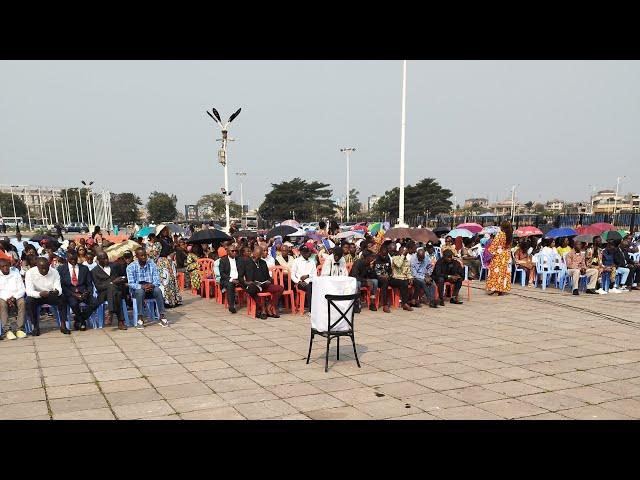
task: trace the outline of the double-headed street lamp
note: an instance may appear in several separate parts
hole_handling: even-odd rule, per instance
[[[230,226],[230,211],[229,213],[230,195],[228,181],[227,147],[228,141],[232,141],[234,140],[228,137],[228,125],[241,113],[241,108],[231,115],[225,124],[222,123],[220,115],[216,109],[212,107],[212,112],[205,112],[221,127],[222,138],[216,140],[221,142],[221,148],[218,152],[218,160],[224,167],[225,184],[224,191],[225,197],[226,229],[228,233]]]
[[[340,149],[340,151],[346,154],[347,164],[347,183],[346,187],[347,191],[346,210],[346,222],[349,222],[349,218],[350,188],[350,154],[357,150],[353,147],[345,147]]]
[[[406,85],[407,61],[404,59],[403,64],[402,98],[401,132],[400,168],[399,212],[398,227],[405,227],[407,226],[404,221],[404,208],[405,186],[405,141],[406,119]]]
[[[91,204],[91,195],[92,197],[91,189],[91,185],[93,185],[94,181],[87,181],[81,180],[82,185],[86,186],[87,192],[87,219],[89,225],[93,225],[95,221],[95,211],[92,211]],[[81,207],[82,210],[82,204]]]

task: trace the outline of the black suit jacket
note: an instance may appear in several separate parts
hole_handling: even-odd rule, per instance
[[[78,272],[78,279],[77,286],[73,286],[71,282],[71,276],[67,262],[65,264],[58,266],[58,272],[60,276],[62,290],[62,294],[68,297],[70,297],[76,290],[81,293],[88,292],[93,295],[93,289],[94,285],[91,273],[86,265],[77,264]]]
[[[231,273],[229,257],[225,256],[220,259],[219,267],[220,275],[220,280],[221,284],[225,284],[229,282]],[[241,267],[241,263],[244,263],[236,256],[236,267],[238,271],[238,278],[240,281]]]
[[[111,269],[110,275],[107,275],[102,268],[98,265],[90,272],[97,291],[101,293],[108,290],[110,286],[112,281],[121,276],[126,276],[120,264],[115,262],[108,265]]]
[[[262,282],[265,281],[271,281],[267,264],[263,259],[259,259],[257,264],[251,259],[241,262],[237,262],[239,281],[244,284],[249,282],[258,281]]]

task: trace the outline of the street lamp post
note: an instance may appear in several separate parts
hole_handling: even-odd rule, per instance
[[[13,207],[14,219],[16,222],[16,229],[18,228],[18,224],[17,219],[14,196],[13,191],[13,187],[15,186],[11,186],[11,195]]]
[[[240,177],[240,183],[241,191],[240,189],[241,211],[241,224],[243,229],[247,227],[246,226],[244,211],[243,187],[243,181],[242,179],[248,174],[245,172],[237,172],[234,174]]]
[[[28,219],[29,225],[29,229],[31,232],[32,228],[32,225],[30,213],[30,202],[27,201],[27,196],[26,185],[24,188],[24,198],[25,202],[24,202],[27,208]]]
[[[92,211],[91,204],[91,197],[92,195],[91,190],[91,186],[95,182],[91,181],[90,180],[88,184],[83,180],[80,182],[85,186],[87,187],[87,212],[88,222],[91,227],[95,222],[95,211]]]
[[[241,113],[241,108],[231,115],[226,123],[223,125],[221,118],[218,112],[215,108],[212,108],[212,112],[205,112],[221,127],[222,138],[216,140],[221,142],[221,148],[218,152],[218,158],[220,163],[224,166],[225,186],[225,202],[226,224],[226,230],[229,231],[230,225],[230,214],[229,210],[230,196],[228,182],[227,145],[228,141],[232,141],[234,140],[228,137],[228,125]]]
[[[618,176],[620,177],[617,177],[617,182],[615,195],[614,200],[614,206],[613,215],[616,215],[617,205],[617,200],[619,192],[619,187],[621,178],[626,178],[626,176],[621,176],[623,177]]]
[[[593,215],[594,200],[595,192],[595,186],[591,185],[587,185],[593,190],[591,190],[590,207],[590,214]]]
[[[406,81],[407,61],[403,60],[402,100],[401,131],[400,169],[399,213],[398,224],[399,227],[406,227],[404,220],[405,175],[405,141],[406,119]]]
[[[349,222],[350,212],[349,213],[350,193],[350,154],[357,150],[353,147],[345,147],[340,149],[340,151],[346,154],[347,164],[347,184],[346,189],[347,187],[346,214],[346,221]]]

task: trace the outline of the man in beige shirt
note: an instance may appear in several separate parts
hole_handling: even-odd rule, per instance
[[[586,269],[585,252],[582,251],[583,244],[580,242],[576,242],[573,249],[567,255],[565,260],[567,268],[567,274],[572,277],[573,295],[579,295],[578,286],[579,288],[579,280],[581,275],[587,275],[588,283],[586,293],[589,294],[596,294],[595,289],[598,276],[598,269],[592,268]]]

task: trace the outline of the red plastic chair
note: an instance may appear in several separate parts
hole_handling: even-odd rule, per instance
[[[282,294],[283,299],[285,308],[289,309],[292,314],[296,314],[296,308],[294,292],[292,288],[290,275],[287,275],[287,281],[286,286],[284,280],[285,272],[285,268],[278,266],[272,268],[273,278],[274,284],[283,286],[284,290]]]
[[[253,318],[256,318],[257,306],[255,300],[247,293],[246,297],[247,299],[247,314]],[[257,294],[260,301],[264,302],[266,298],[271,298],[271,303],[272,313],[275,313],[271,293],[265,292],[261,292]]]
[[[177,280],[178,286],[180,290],[184,290],[185,288],[185,273],[183,272],[178,272],[177,275]]]
[[[210,297],[211,286],[215,286],[215,278],[209,278],[214,276],[213,270],[213,266],[214,260],[207,258],[202,258],[197,261],[201,279],[200,291],[200,295],[207,299],[211,298]]]

